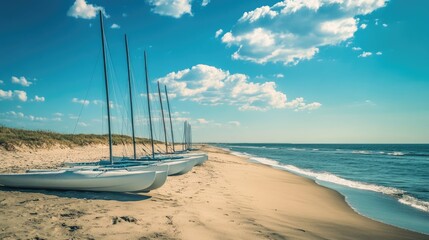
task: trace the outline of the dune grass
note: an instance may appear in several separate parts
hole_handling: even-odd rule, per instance
[[[0,148],[10,151],[15,151],[19,147],[23,147],[23,146],[34,149],[41,148],[49,148],[55,146],[62,146],[69,147],[84,146],[98,144],[108,144],[108,135],[84,134],[64,134],[46,131],[35,130],[37,131],[12,128],[0,126]],[[114,134],[112,137],[113,145],[128,144],[132,144],[132,138],[128,136]],[[136,138],[136,143],[141,144],[146,144],[150,143],[150,140],[145,138]]]

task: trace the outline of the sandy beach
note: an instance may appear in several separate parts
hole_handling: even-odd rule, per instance
[[[220,149],[205,146],[201,149],[209,153],[209,160],[202,166],[197,166],[190,172],[181,176],[169,177],[166,184],[161,188],[146,194],[127,194],[36,190],[0,189],[0,239],[429,239],[429,236],[397,228],[368,219],[355,213],[346,203],[341,195],[334,191],[320,186],[308,179],[266,166],[251,163],[240,157],[234,156]],[[1,151],[0,164],[0,172],[21,172],[29,168],[44,168],[60,166],[64,161],[81,161],[96,160],[107,155],[106,146],[89,146],[70,149],[30,150],[26,149],[16,152]]]

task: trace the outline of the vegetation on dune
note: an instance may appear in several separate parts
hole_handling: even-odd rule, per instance
[[[108,135],[84,134],[64,134],[46,131],[42,131],[38,130],[36,131],[12,128],[0,126],[0,147],[10,151],[17,150],[17,147],[28,147],[33,149],[40,148],[48,148],[54,146],[64,146],[69,147],[84,146],[98,144],[108,144]],[[113,145],[128,144],[132,144],[132,138],[124,135],[116,135],[112,135]],[[141,144],[147,144],[150,140],[143,138],[136,138],[136,143]]]

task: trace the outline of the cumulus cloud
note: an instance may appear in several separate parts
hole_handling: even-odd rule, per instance
[[[237,127],[241,125],[242,124],[238,121],[230,121],[227,123],[233,126],[236,126]]]
[[[0,89],[0,100],[7,100],[12,99],[13,93],[11,90],[3,91],[5,90]]]
[[[284,78],[284,74],[278,73],[280,74],[278,74],[273,75],[277,78]]]
[[[73,103],[77,103],[85,105],[87,105],[91,102],[89,100],[85,100],[76,98],[73,98],[72,101]]]
[[[45,101],[45,97],[41,96],[43,97],[40,97],[36,95],[34,98],[34,101],[39,102],[44,102]]]
[[[199,124],[208,124],[209,122],[209,121],[203,118],[200,118],[196,120]]]
[[[97,12],[100,10],[107,19],[109,17],[103,7],[91,4],[89,4],[84,0],[75,0],[74,4],[70,7],[67,13],[68,16],[76,18],[91,19],[95,18],[97,16]]]
[[[9,90],[5,91],[0,89],[0,100],[11,100],[15,98],[23,102],[26,102],[27,100],[27,94],[25,91],[17,90]]]
[[[113,23],[110,28],[113,29],[120,29],[120,26],[118,24],[114,23]]]
[[[12,83],[21,85],[25,87],[28,87],[33,83],[29,81],[24,77],[23,76],[21,77],[17,77],[13,76],[11,79]]]
[[[296,111],[310,110],[314,110],[320,108],[321,106],[321,104],[317,102],[315,102],[308,104],[305,103],[303,98],[301,97],[299,98],[297,98],[291,101],[286,103],[286,104],[289,108],[293,108]]]
[[[92,100],[92,103],[96,105],[102,104],[105,103],[101,100]]]
[[[258,111],[263,111],[271,109],[296,108],[288,104],[286,94],[278,90],[275,82],[269,81],[270,82],[257,83],[249,81],[249,76],[240,73],[232,74],[230,72],[211,66],[200,64],[191,68],[182,70],[177,72],[172,72],[163,77],[158,79],[160,83],[168,85],[172,92],[180,96],[183,100],[187,100],[199,103],[199,104],[215,106],[224,104],[238,107],[239,110],[245,111],[249,110]],[[302,105],[308,105],[302,100]]]
[[[358,56],[359,57],[365,58],[368,57],[372,55],[372,52],[368,52],[364,51],[363,53]]]
[[[223,29],[218,29],[220,30],[217,30],[215,34],[215,38],[217,38],[223,33]]]
[[[363,48],[358,47],[352,47],[352,50],[357,51],[363,50],[361,49]]]
[[[26,120],[35,121],[45,121],[49,120],[49,119],[45,117],[41,117],[30,115],[25,115],[25,114],[21,112],[9,111],[10,112],[2,113],[1,114],[1,115],[5,115],[14,118],[18,118]]]
[[[201,6],[205,7],[206,6],[210,3],[210,0],[202,0]]]
[[[361,24],[360,27],[362,29],[366,29],[367,28],[367,24]]]
[[[222,36],[221,41],[230,47],[237,47],[237,49],[232,55],[232,59],[246,60],[261,64],[269,62],[280,62],[284,64],[296,64],[301,61],[311,59],[319,52],[319,48],[325,46],[336,45],[353,37],[358,28],[358,21],[357,16],[370,14],[377,9],[385,6],[387,0],[367,0],[363,1],[341,0],[313,0],[309,1],[299,0],[283,0],[271,6],[263,6],[248,12],[245,12],[231,31],[227,32]],[[366,26],[362,24],[361,27]]]
[[[381,51],[379,51],[375,53],[377,54],[375,55],[379,55],[379,56],[383,54]]]
[[[382,26],[384,27],[388,27],[388,24],[383,23]]]
[[[186,14],[192,15],[191,6],[192,0],[147,0],[147,1],[151,6],[152,4],[152,8],[151,10],[155,13],[160,15],[173,17],[175,18],[179,18]]]
[[[89,125],[87,123],[83,122],[78,122],[78,125],[84,127],[88,127]]]
[[[14,89],[14,94],[20,101],[25,102],[27,101],[27,93],[25,91],[15,90]]]

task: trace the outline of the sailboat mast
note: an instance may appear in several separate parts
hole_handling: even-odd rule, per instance
[[[105,82],[106,98],[107,111],[108,119],[108,124],[109,144],[109,156],[110,164],[113,164],[112,142],[111,124],[110,103],[109,96],[108,79],[107,66],[106,64],[107,62],[105,50],[105,42],[104,33],[103,18],[102,13],[103,12],[99,11],[100,19],[101,34],[102,44],[103,57],[104,73]]]
[[[175,152],[174,138],[172,121],[171,114],[170,106],[169,101],[167,90],[166,84],[165,86],[164,84],[165,89],[165,93],[167,102],[168,111],[169,115],[170,127],[172,139],[172,142],[173,152]]]
[[[192,127],[189,123],[188,132],[188,139],[189,137],[188,144],[188,149],[189,151],[192,147]]]
[[[129,52],[127,35],[125,33],[125,39],[126,55],[127,63],[128,77],[129,95],[130,104],[131,116],[132,133],[133,149],[133,155],[135,161],[136,159],[136,147],[135,132],[134,119],[133,110],[132,91],[131,82],[130,65]]]
[[[187,121],[185,121],[184,124],[183,140],[183,150],[186,150],[186,140],[187,142],[186,138],[186,134],[187,130],[186,131],[187,125]]]
[[[152,158],[155,159],[154,141],[153,136],[153,131],[151,115],[150,101],[149,88],[148,72],[147,67],[147,58],[146,51],[144,51],[144,56],[145,74],[146,82],[147,100],[148,110],[149,116],[150,132],[151,142],[152,154]]]
[[[162,118],[164,132],[165,144],[166,149],[166,153],[168,153],[168,149],[167,134],[165,120],[163,106],[161,93],[160,88],[159,81],[157,82],[158,90],[158,94],[160,103]]]

